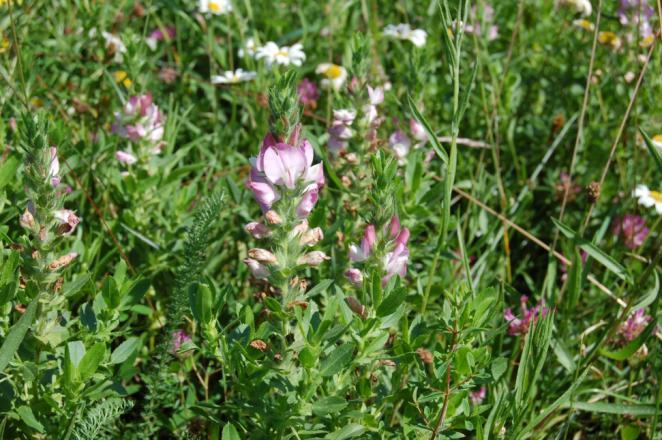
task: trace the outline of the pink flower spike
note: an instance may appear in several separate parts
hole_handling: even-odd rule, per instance
[[[283,185],[290,189],[294,189],[299,178],[304,175],[307,166],[305,153],[301,149],[282,143],[278,143],[275,148],[268,148],[264,155],[264,172],[268,180],[275,185]]]
[[[629,249],[633,250],[642,245],[645,241],[648,235],[649,231],[643,218],[637,215],[626,214],[621,218],[616,218],[612,231],[617,237],[622,237],[623,242]]]

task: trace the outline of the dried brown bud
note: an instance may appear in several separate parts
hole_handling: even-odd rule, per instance
[[[396,363],[393,361],[389,359],[383,359],[379,361],[379,365],[382,366],[396,367]]]
[[[260,351],[263,352],[267,349],[267,344],[263,341],[259,339],[253,340],[250,344],[251,347]]]
[[[323,230],[319,227],[307,230],[301,237],[300,242],[301,246],[313,246],[324,238]]]
[[[289,309],[291,309],[295,307],[299,307],[303,310],[306,310],[308,306],[308,302],[301,300],[296,300],[289,303],[288,303],[286,307]]]
[[[66,266],[72,262],[78,255],[77,253],[73,252],[60,257],[54,261],[50,263],[47,267],[49,271],[54,271]]]
[[[283,361],[282,360],[282,355],[280,353],[276,353],[274,356],[274,361],[279,362]]]
[[[432,364],[434,359],[432,353],[428,350],[424,348],[417,348],[416,352],[423,363],[428,364]]]
[[[596,203],[598,200],[600,196],[600,185],[597,181],[592,181],[586,188],[586,194],[587,198],[590,203]]]
[[[350,296],[345,298],[345,300],[351,310],[358,315],[364,320],[367,316],[367,310],[365,306],[357,299],[354,297]]]
[[[278,224],[282,224],[283,221],[279,214],[276,211],[270,210],[264,215],[267,222],[268,223],[274,225]]]

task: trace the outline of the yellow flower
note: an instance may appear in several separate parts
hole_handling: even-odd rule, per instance
[[[126,72],[122,70],[118,70],[113,73],[114,78],[116,82],[116,83],[120,83],[124,85],[127,88],[131,87],[132,83],[132,81],[128,76],[127,72]]]
[[[602,44],[610,46],[615,50],[619,49],[621,46],[621,40],[614,32],[608,31],[603,31],[598,34],[598,41]]]
[[[5,52],[9,49],[10,45],[10,43],[9,39],[3,36],[1,37],[0,38],[0,54],[4,53]]]
[[[35,108],[37,109],[43,107],[44,105],[44,103],[40,98],[36,97],[32,97],[30,100],[30,104]]]
[[[596,28],[595,27],[593,23],[586,19],[578,19],[573,21],[573,25],[579,28],[583,29],[587,31],[592,31]]]
[[[653,43],[655,39],[655,34],[651,33],[645,37],[640,41],[640,45],[643,49],[644,48],[650,47]]]
[[[323,63],[317,66],[316,72],[324,77],[321,81],[322,87],[332,88],[335,90],[340,90],[345,82],[348,75],[347,71],[344,67],[331,63]]]

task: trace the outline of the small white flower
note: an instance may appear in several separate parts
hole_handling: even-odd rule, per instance
[[[223,15],[228,13],[232,11],[232,3],[228,0],[199,0],[199,13],[211,13],[215,15]]]
[[[638,199],[638,203],[648,208],[652,207],[654,206],[656,211],[658,215],[662,214],[662,193],[660,192],[650,190],[646,185],[638,185],[633,192],[633,197],[636,197]]]
[[[425,45],[427,37],[427,31],[420,29],[411,29],[410,25],[405,23],[396,25],[390,24],[385,27],[383,32],[385,36],[402,40],[408,40],[413,43],[417,47],[421,47]]]
[[[123,54],[126,53],[127,49],[123,42],[120,38],[115,35],[105,31],[101,31],[101,35],[104,39],[106,48],[112,50],[114,53],[114,61],[119,63],[123,62]],[[97,35],[97,28],[91,28],[87,35],[91,38],[95,38]]]
[[[263,46],[257,49],[256,54],[256,59],[263,59],[268,68],[275,64],[286,66],[290,65],[301,66],[306,57],[305,53],[302,50],[302,43],[296,43],[290,47],[286,46],[280,47],[275,43],[270,41]]]
[[[238,55],[240,58],[244,58],[246,56],[250,57],[254,57],[255,55],[257,50],[257,46],[255,41],[252,37],[247,39],[243,47],[238,50]]]
[[[330,63],[322,63],[317,66],[316,73],[325,76],[321,81],[322,87],[331,88],[334,90],[339,91],[344,84],[348,76],[347,71],[344,67]]]
[[[256,72],[250,71],[245,71],[240,68],[234,71],[227,71],[220,75],[213,76],[211,79],[212,84],[236,84],[241,82],[250,81],[256,77]]]
[[[574,7],[575,11],[585,16],[590,16],[592,13],[592,6],[590,0],[561,0],[561,4],[570,7]]]

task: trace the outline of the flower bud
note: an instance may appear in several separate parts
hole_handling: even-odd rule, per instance
[[[356,286],[361,286],[363,282],[363,276],[362,272],[358,269],[354,268],[350,268],[345,272],[345,276],[350,282],[351,283]]]
[[[365,305],[361,304],[359,300],[354,297],[345,297],[345,300],[350,309],[364,320],[367,316],[367,311]]]
[[[282,224],[283,220],[277,212],[273,210],[269,210],[264,215],[267,222],[268,223],[274,225]]]
[[[27,209],[26,209],[22,215],[20,217],[19,222],[22,227],[27,229],[30,230],[34,229],[35,225],[35,220],[31,212]]]
[[[245,230],[252,235],[255,239],[261,239],[270,236],[272,232],[269,229],[269,228],[262,223],[258,222],[251,222],[245,225]]]
[[[243,260],[249,268],[253,276],[257,279],[267,279],[270,274],[268,267],[251,258],[247,258]]]
[[[323,239],[324,237],[323,231],[318,227],[311,229],[304,233],[300,240],[300,244],[303,246],[313,246]]]
[[[324,252],[318,251],[312,251],[302,256],[297,260],[297,264],[302,265],[309,265],[315,267],[320,265],[323,261],[331,259]]]
[[[257,339],[252,341],[249,345],[253,348],[262,352],[266,351],[267,347],[267,345],[263,340]]]
[[[57,232],[60,235],[70,235],[74,232],[75,228],[80,222],[80,218],[71,210],[64,209],[62,210],[57,210],[52,213],[54,217],[58,223]]]
[[[305,219],[298,224],[293,228],[289,235],[290,238],[294,238],[299,236],[303,236],[309,229],[308,221]]]
[[[78,255],[77,253],[73,252],[60,257],[54,261],[50,263],[47,267],[49,271],[54,271],[66,266],[72,262]]]
[[[254,248],[247,251],[250,258],[264,264],[274,264],[278,261],[275,255],[271,252],[265,249],[259,248]]]

